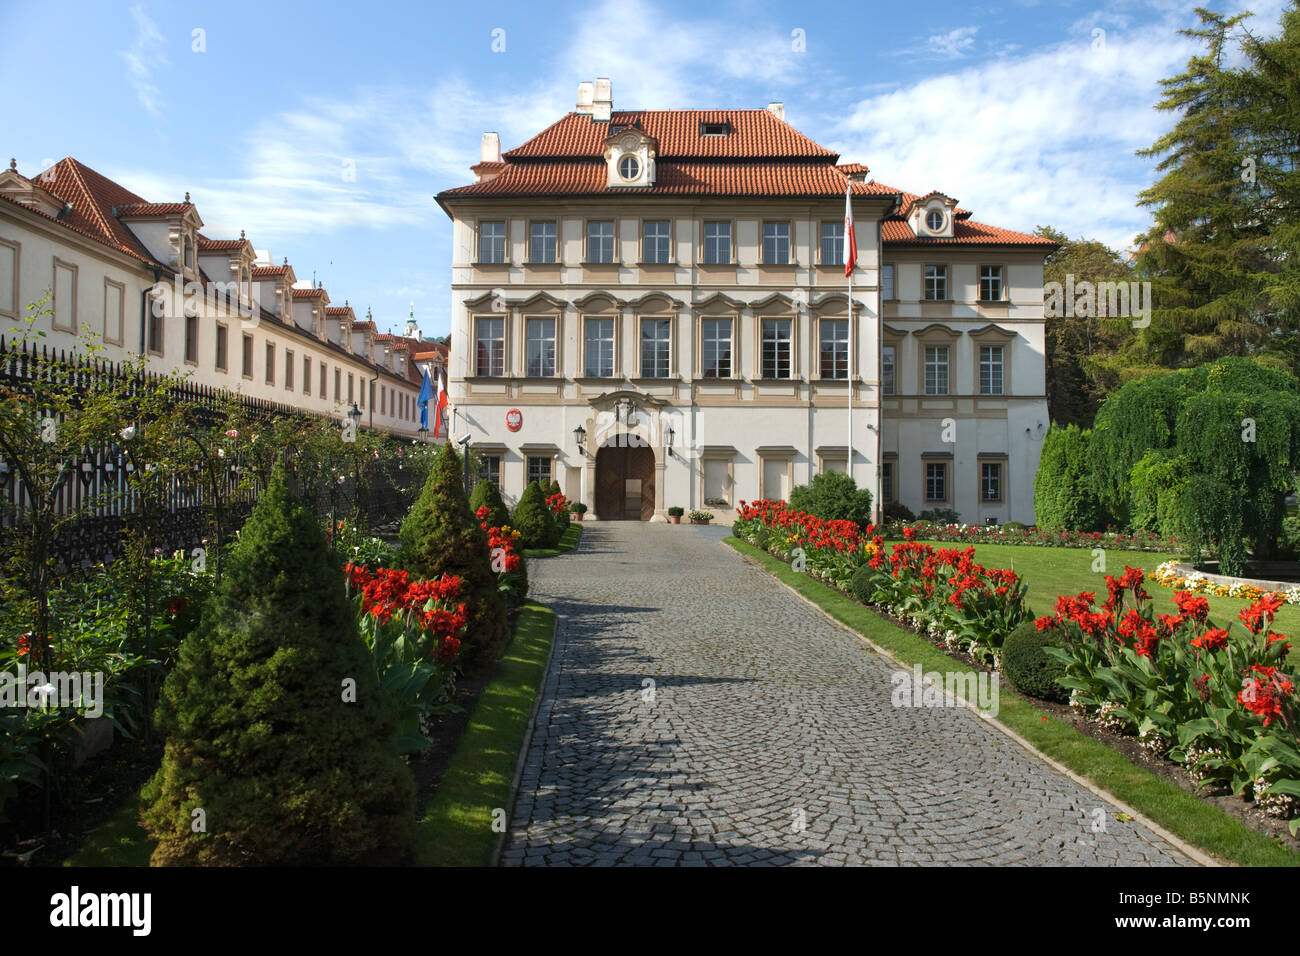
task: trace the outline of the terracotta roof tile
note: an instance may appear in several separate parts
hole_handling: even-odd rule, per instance
[[[1054,247],[1055,243],[1050,239],[1005,229],[969,220],[959,220],[954,223],[955,236],[951,238],[918,238],[904,220],[892,219],[882,223],[882,239],[887,244],[945,245],[964,244],[1021,245],[1029,246]]]
[[[659,162],[656,167],[656,184],[652,187],[608,187],[606,166],[603,160],[508,164],[502,173],[489,181],[446,190],[439,197],[481,196],[606,195],[621,193],[660,196],[698,195],[719,196],[759,196],[836,197],[844,194],[849,179],[832,164],[808,162]],[[853,183],[854,195],[886,195],[895,191],[875,183]]]
[[[252,275],[254,279],[280,277],[288,274],[290,267],[282,265],[280,266],[257,266],[253,268]]]
[[[326,315],[333,315],[340,316],[354,314],[354,310],[349,306],[327,306],[325,310]],[[355,328],[356,323],[353,324]]]
[[[156,216],[168,216],[182,213],[191,208],[191,203],[160,203],[140,202],[117,206],[117,215],[121,218],[130,218]]]
[[[294,288],[291,290],[294,298],[315,298],[327,295],[326,290],[322,288]]]
[[[718,110],[662,110],[614,111],[608,123],[594,121],[589,115],[572,112],[520,146],[503,154],[504,159],[512,162],[520,159],[595,157],[603,155],[603,144],[614,126],[636,128],[658,141],[657,155],[661,159],[686,158],[839,158],[837,154],[820,146],[766,109]],[[728,123],[733,131],[724,136],[703,136],[700,132],[701,123]]]
[[[245,238],[220,240],[211,239],[199,233],[198,237],[198,247],[200,251],[235,251],[251,245],[250,241]]]

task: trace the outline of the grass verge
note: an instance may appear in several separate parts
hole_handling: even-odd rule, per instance
[[[417,841],[416,864],[424,866],[489,866],[500,834],[492,829],[494,809],[508,812],[511,787],[525,733],[545,670],[555,629],[555,615],[549,608],[527,601],[520,612],[515,637],[505,653],[498,673],[482,694],[442,778],[427,805]]]
[[[102,826],[91,832],[83,846],[62,865],[66,867],[147,867],[156,844],[149,839],[139,822],[140,798],[138,793],[129,799],[114,817]]]
[[[574,521],[569,526],[564,532],[557,546],[553,548],[526,549],[522,552],[526,558],[546,558],[569,552],[576,548],[582,532],[582,523]]]
[[[1184,841],[1222,860],[1249,866],[1300,866],[1300,856],[1170,783],[1130,763],[1123,755],[1074,729],[1071,725],[1041,711],[1006,685],[999,696],[998,720],[1041,752],[1126,803]],[[868,608],[815,579],[793,570],[784,562],[733,536],[723,540],[738,552],[753,559],[774,576],[837,620],[888,651],[908,667],[920,663],[925,670],[958,671],[969,669],[926,640],[893,625]]]

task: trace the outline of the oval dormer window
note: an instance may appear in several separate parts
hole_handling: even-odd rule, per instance
[[[639,160],[635,156],[625,155],[620,159],[618,168],[622,179],[630,181],[636,179],[640,172],[641,166]]]
[[[926,214],[926,225],[931,232],[939,232],[943,229],[946,219],[945,214],[938,210],[932,210]]]

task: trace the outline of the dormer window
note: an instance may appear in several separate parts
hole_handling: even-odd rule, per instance
[[[720,137],[727,136],[731,131],[730,122],[701,122],[699,135],[703,137]]]
[[[946,215],[941,211],[936,209],[928,212],[926,218],[926,224],[928,229],[932,232],[938,233],[943,230],[946,219]]]
[[[624,188],[635,187],[652,188],[655,184],[655,165],[658,142],[634,127],[627,127],[606,137],[604,155],[607,166],[607,187],[612,188]]]
[[[641,166],[639,159],[631,155],[624,155],[619,162],[619,172],[623,179],[630,181],[635,181],[640,172]]]

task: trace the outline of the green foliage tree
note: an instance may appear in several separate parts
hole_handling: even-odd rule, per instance
[[[450,443],[445,443],[439,453],[419,498],[401,525],[399,563],[421,579],[453,574],[462,577],[468,616],[468,640],[473,647],[494,654],[504,647],[507,635],[504,605],[491,564],[488,540],[480,524],[471,511],[464,491],[462,460]]]
[[[1048,530],[1094,531],[1103,529],[1104,513],[1094,488],[1089,448],[1092,433],[1071,424],[1063,428],[1054,424],[1045,437],[1034,487],[1034,506],[1037,525]]]
[[[476,515],[479,508],[485,506],[490,509],[490,513],[486,520],[488,527],[499,527],[509,523],[509,512],[502,499],[496,483],[487,478],[482,478],[476,485],[469,501],[470,511]]]
[[[1132,382],[1108,399],[1098,414],[1089,447],[1094,485],[1103,507],[1132,527],[1148,527],[1183,538],[1192,549],[1206,549],[1217,555],[1224,572],[1240,574],[1248,546],[1260,557],[1271,555],[1300,457],[1300,381],[1286,373],[1247,359],[1225,358],[1207,365]]]
[[[537,482],[531,482],[521,496],[511,517],[511,527],[521,532],[520,544],[525,548],[554,548],[558,543],[561,532],[549,507],[546,503],[543,490]]]
[[[1297,86],[1294,75],[1287,75],[1286,63],[1296,64],[1300,27],[1292,10],[1284,20],[1287,30],[1275,45],[1249,44],[1246,49],[1258,62],[1237,69],[1229,65],[1239,41],[1234,32],[1247,15],[1227,16],[1198,8],[1200,25],[1180,32],[1203,43],[1204,51],[1192,57],[1183,73],[1161,81],[1165,93],[1156,108],[1179,116],[1171,130],[1138,155],[1163,157],[1156,168],[1164,175],[1139,196],[1139,204],[1152,208],[1155,222],[1138,254],[1138,270],[1153,283],[1152,325],[1142,331],[1140,349],[1152,362],[1168,367],[1185,367],[1227,356],[1242,356],[1273,349],[1279,329],[1289,333],[1296,328],[1297,268],[1294,255],[1286,256],[1286,240],[1296,241],[1294,195],[1286,202],[1288,179],[1295,185],[1298,129],[1296,102],[1276,99]],[[1281,248],[1273,233],[1282,225]]]
[[[810,485],[796,487],[791,490],[789,500],[791,508],[804,511],[824,520],[849,520],[861,525],[870,524],[872,517],[872,496],[869,490],[857,488],[855,480],[846,474],[830,471],[824,471],[814,476]]]
[[[143,792],[145,826],[158,844],[151,861],[154,865],[305,865],[384,864],[402,860],[414,845],[414,779],[395,753],[396,720],[380,694],[376,676],[318,522],[288,491],[283,470],[277,466],[242,533],[220,584],[204,608],[199,628],[183,642],[177,664],[164,685],[156,725],[168,735],[162,766]],[[349,702],[345,684],[355,680],[355,697]],[[196,833],[197,810],[205,828]]]

